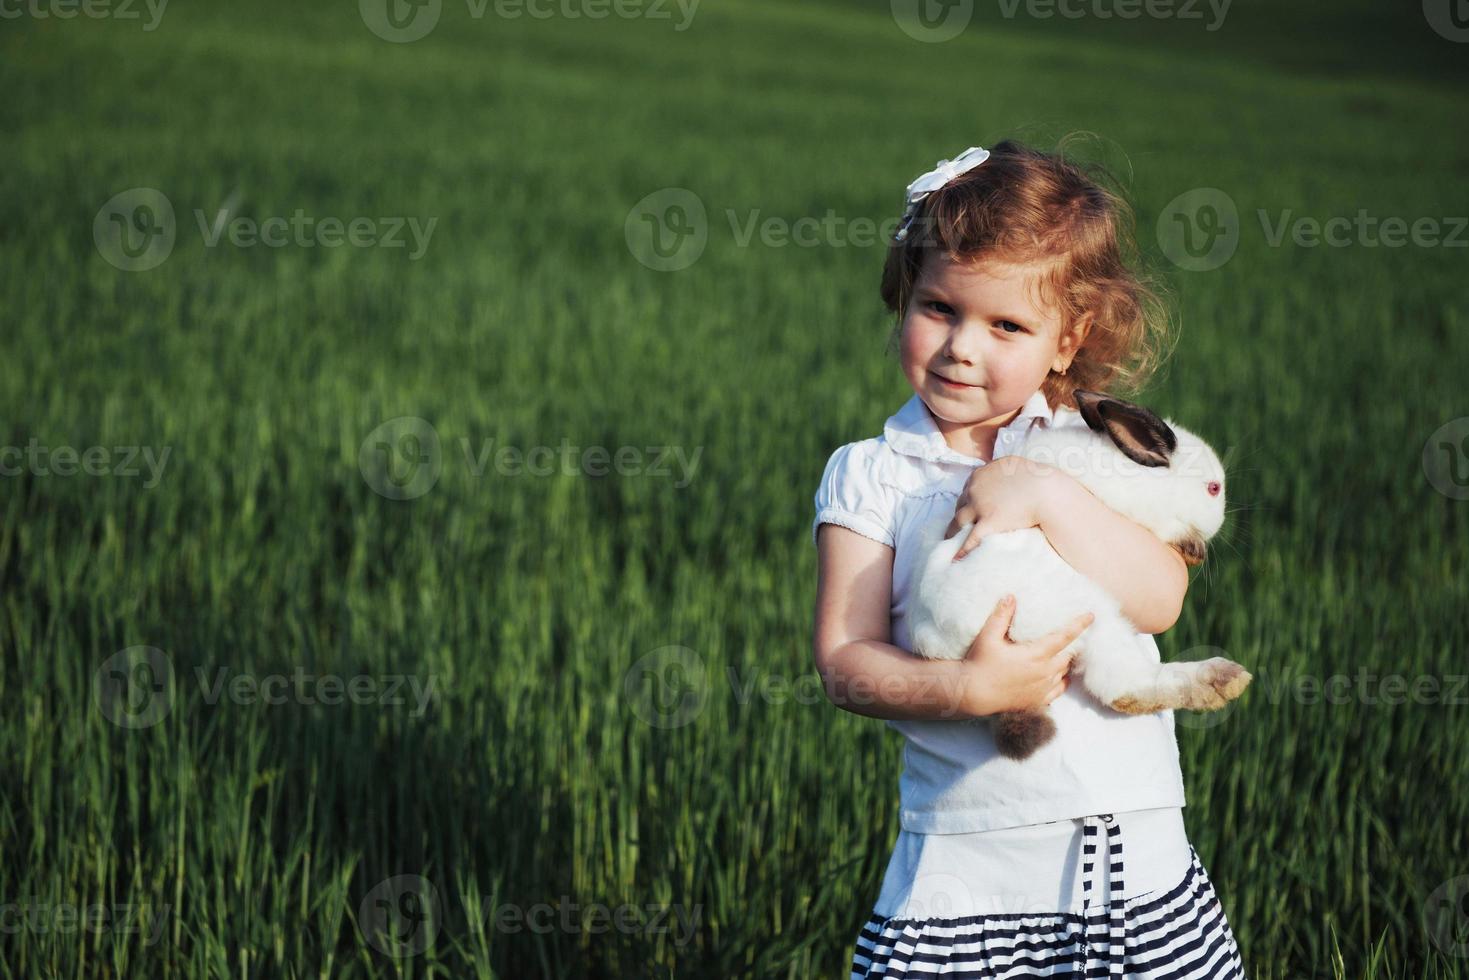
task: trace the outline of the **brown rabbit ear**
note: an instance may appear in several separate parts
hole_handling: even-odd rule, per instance
[[[1083,420],[1095,431],[1106,433],[1120,450],[1132,460],[1144,466],[1168,466],[1170,454],[1177,448],[1177,436],[1160,417],[1145,407],[1095,392],[1077,389],[1073,394]]]

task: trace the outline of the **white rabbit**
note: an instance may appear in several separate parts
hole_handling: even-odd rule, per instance
[[[1008,592],[1017,598],[1009,638],[1025,643],[1061,627],[1084,611],[1094,613],[1094,621],[1073,644],[1072,674],[1092,696],[1118,712],[1137,714],[1175,708],[1215,710],[1238,696],[1253,678],[1242,666],[1225,658],[1162,664],[1137,642],[1137,632],[1111,595],[1068,565],[1052,548],[1039,527],[987,535],[977,548],[955,563],[952,559],[967,535],[967,528],[936,544],[921,563],[909,625],[915,654],[932,659],[961,659],[1000,599]],[[1203,561],[1208,540],[1219,530],[1224,518],[1224,471],[1216,455],[1203,440],[1142,407],[1098,393],[1078,390],[1074,395],[1085,426],[1057,426],[1033,430],[1017,455],[1058,468],[1075,478],[1110,507],[1137,522],[1179,549],[1190,566]],[[997,749],[1009,758],[1024,759],[1052,738],[1056,725],[1043,710],[1002,713],[990,718]]]

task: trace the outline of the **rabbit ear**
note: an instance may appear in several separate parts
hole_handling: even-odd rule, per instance
[[[1170,454],[1177,448],[1177,436],[1162,419],[1147,408],[1099,393],[1077,389],[1074,395],[1081,416],[1090,428],[1108,435],[1119,449],[1132,460],[1144,466],[1168,466]]]

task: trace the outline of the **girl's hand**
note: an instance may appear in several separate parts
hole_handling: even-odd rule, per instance
[[[1045,708],[1068,688],[1072,653],[1066,649],[1094,621],[1091,613],[1082,614],[1065,626],[1028,643],[1015,643],[1006,636],[1016,609],[1014,596],[1007,596],[997,606],[965,654],[964,663],[972,668],[970,689],[973,693],[967,713],[980,717],[1001,712]]]
[[[955,561],[962,558],[977,547],[983,537],[989,534],[1038,526],[1045,494],[1060,471],[1048,465],[1017,456],[1006,456],[974,469],[958,499],[954,516],[943,535],[946,540],[967,524],[974,524],[955,555]]]

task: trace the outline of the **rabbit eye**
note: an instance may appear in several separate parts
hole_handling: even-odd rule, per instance
[[[1207,485],[1207,491],[1210,496],[1216,496],[1220,493],[1222,488],[1220,483],[1217,481],[1210,481]]]

